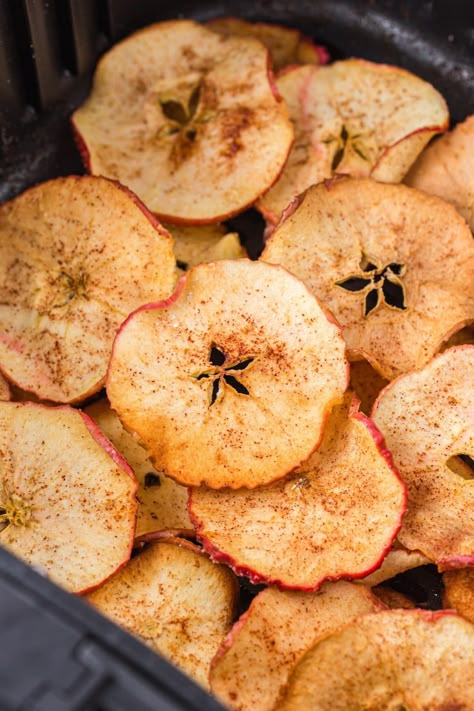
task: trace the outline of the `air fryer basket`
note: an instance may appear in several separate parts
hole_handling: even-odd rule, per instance
[[[84,172],[70,129],[69,116],[88,94],[94,65],[102,52],[131,31],[154,21],[179,16],[205,20],[215,16],[231,15],[295,26],[329,49],[332,58],[357,56],[405,67],[432,83],[447,99],[454,124],[474,112],[474,3],[470,0],[233,0],[229,2],[176,0],[172,3],[156,0],[0,0],[0,203],[16,195],[29,186],[52,177]],[[220,705],[183,675],[78,600],[59,589],[0,549],[0,621],[3,634],[0,649],[0,710],[5,711],[80,711],[88,709],[118,711],[220,709]],[[420,605],[434,608],[440,605],[440,581],[433,565],[399,577],[393,585],[414,597]],[[237,219],[251,252],[256,255],[262,223],[252,211]],[[253,591],[243,583],[243,597],[246,601]]]

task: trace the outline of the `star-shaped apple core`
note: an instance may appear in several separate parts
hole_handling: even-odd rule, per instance
[[[240,395],[250,395],[249,391],[239,378],[239,373],[247,369],[256,359],[252,356],[248,356],[241,359],[229,360],[224,351],[215,344],[212,343],[209,356],[210,366],[204,370],[199,372],[193,376],[199,382],[206,381],[208,384],[208,394],[209,406],[212,406],[220,398],[224,396],[226,388],[230,388]]]
[[[361,138],[362,134],[351,134],[343,123],[339,136],[334,136],[324,141],[325,144],[330,144],[336,142],[337,147],[332,160],[331,167],[331,171],[336,171],[339,166],[342,162],[350,145],[357,155],[364,160],[367,161],[368,159],[361,145]]]
[[[364,316],[366,317],[373,311],[383,304],[391,308],[402,310],[406,309],[404,286],[400,278],[406,273],[405,265],[393,262],[383,266],[377,260],[369,259],[363,255],[360,264],[361,271],[346,278],[335,284],[349,292],[357,293],[361,292],[365,294]]]

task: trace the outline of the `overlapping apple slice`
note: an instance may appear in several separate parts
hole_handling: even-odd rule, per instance
[[[388,553],[382,562],[381,566],[373,572],[359,581],[359,582],[369,586],[375,586],[398,575],[414,568],[432,563],[432,561],[420,552],[415,550],[411,551],[397,547],[393,547]]]
[[[429,146],[419,157],[405,178],[405,183],[411,186],[439,196],[453,204],[474,231],[474,175],[472,167],[472,156],[474,152],[474,116],[470,116],[462,123],[457,125],[452,132],[448,133]]]
[[[296,102],[290,103],[290,115],[296,125],[294,133],[305,133],[312,150],[306,159],[303,153],[298,158],[291,154],[282,175],[275,185],[259,202],[267,217],[278,217],[294,195],[309,187],[311,182],[304,183],[304,173],[308,171],[308,163],[312,165],[311,172],[319,174],[318,181],[340,173],[361,177],[370,176],[381,182],[399,182],[432,136],[447,129],[449,121],[448,109],[443,98],[431,85],[401,68],[354,59],[337,62],[327,67],[312,67],[279,79],[277,83],[283,97],[294,78],[295,84],[292,90],[299,105],[295,113],[291,108]],[[291,181],[286,176],[286,170],[292,171]],[[292,153],[299,148],[296,141]],[[302,82],[298,76],[305,76]]]
[[[127,429],[136,432],[157,467],[180,483],[191,485],[206,483],[214,488],[246,486],[250,488],[281,478],[308,457],[320,442],[326,420],[334,403],[340,401],[347,386],[348,370],[340,331],[302,282],[281,267],[243,259],[219,261],[196,266],[182,277],[173,296],[163,302],[139,308],[125,323],[116,337],[107,380],[107,392],[112,405]]]
[[[357,360],[364,356],[382,376],[389,380],[404,372],[421,367],[430,360],[450,334],[474,319],[474,243],[469,228],[453,207],[441,199],[401,185],[388,185],[369,179],[340,177],[308,189],[293,213],[279,225],[268,241],[261,259],[281,264],[301,278],[332,312],[342,326],[349,353]]]
[[[191,518],[195,523],[197,534],[214,560],[228,563],[237,573],[246,575],[256,582],[276,583],[287,589],[316,590],[325,579],[360,578],[379,566],[400,527],[405,505],[405,488],[392,464],[391,458],[378,431],[369,419],[352,409],[347,395],[345,403],[334,408],[327,423],[321,445],[306,462],[281,481],[252,491],[246,489],[213,491],[204,487],[191,489],[189,505]]]
[[[92,93],[84,105],[74,113],[73,122],[83,145],[87,166],[92,173],[115,178],[131,187],[152,211],[173,222],[207,223],[220,221],[252,204],[279,177],[294,138],[285,104],[275,92],[268,66],[268,50],[257,40],[247,37],[226,37],[189,20],[175,20],[150,26],[114,46],[100,61],[95,75]]]
[[[117,415],[111,408],[107,400],[102,399],[87,407],[85,411],[96,423],[132,468],[138,481],[137,497],[139,504],[136,528],[136,537],[141,536],[145,534],[165,529],[193,529],[187,510],[187,489],[155,469],[149,459],[146,452],[133,436],[124,429]]]
[[[0,208],[0,366],[7,377],[25,390],[34,392],[41,399],[59,402],[78,402],[103,387],[113,339],[118,327],[130,312],[143,303],[167,296],[172,291],[175,277],[175,265],[171,238],[133,194],[105,178],[73,176],[50,181],[32,188]]]
[[[0,400],[2,401],[6,401],[10,400],[11,393],[10,392],[10,388],[8,383],[0,372]]]
[[[204,687],[208,687],[208,678],[210,663],[234,619],[238,587],[236,580],[228,567],[214,565],[199,547],[185,540],[170,539],[151,544],[129,562],[119,573],[97,590],[87,596],[87,600],[101,612],[136,636],[193,678]]]
[[[390,609],[413,609],[417,607],[416,603],[406,595],[385,585],[379,585],[372,588],[373,594],[382,602],[384,606]]]
[[[307,654],[293,672],[282,700],[277,707],[279,711],[328,711],[344,711],[360,709],[430,711],[445,709],[465,710],[474,708],[474,626],[452,613],[415,610],[392,610],[364,616],[337,633],[320,642]]]
[[[0,543],[30,564],[37,566],[48,574],[52,580],[73,592],[83,592],[97,586],[109,577],[129,559],[134,535],[137,504],[135,497],[137,486],[132,470],[88,416],[67,406],[51,408],[36,404],[1,402],[0,407]]]
[[[444,588],[443,601],[444,607],[454,609],[463,617],[474,624],[474,567],[447,571],[443,573],[443,579]]]
[[[276,71],[288,65],[299,64],[325,64],[329,58],[326,49],[315,44],[297,30],[288,27],[260,22],[253,23],[234,17],[222,17],[207,21],[206,27],[227,36],[253,37],[261,42],[269,49],[272,59],[274,68]]]
[[[259,593],[248,610],[235,624],[224,641],[211,664],[210,681],[211,690],[226,707],[240,711],[272,711],[280,691],[286,684],[291,671],[305,652],[320,640],[361,615],[383,608],[368,588],[341,581],[335,583],[325,583],[317,593],[305,593],[267,588]]]
[[[350,386],[360,401],[360,410],[366,414],[369,415],[373,405],[379,393],[389,382],[379,374],[367,360],[359,360],[351,363],[350,368]]]
[[[228,232],[224,226],[219,224],[212,225],[188,226],[164,225],[175,240],[174,251],[177,262],[178,269],[182,272],[200,263],[225,259],[234,259],[246,257],[245,251],[240,242],[238,234],[234,232]]]
[[[408,490],[408,507],[398,538],[406,548],[420,550],[441,567],[463,567],[474,563],[474,469],[472,461],[474,454],[474,346],[459,346],[448,350],[431,361],[424,369],[404,375],[384,389],[374,405],[373,419],[382,432]]]

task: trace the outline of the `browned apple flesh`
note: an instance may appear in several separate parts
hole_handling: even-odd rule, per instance
[[[452,204],[468,222],[474,232],[474,174],[473,167],[474,141],[474,116],[469,116],[464,122],[459,124],[450,132],[429,146],[419,157],[405,178],[406,184],[443,198]]]
[[[405,488],[393,466],[390,455],[379,432],[367,417],[354,411],[347,396],[344,405],[335,407],[326,426],[322,443],[309,459],[283,480],[252,491],[246,489],[213,491],[204,487],[191,489],[189,509],[199,537],[215,561],[228,563],[238,574],[248,575],[254,582],[278,583],[283,588],[307,590],[316,590],[325,579],[360,578],[377,568],[386,554],[401,524],[406,498]]]
[[[78,402],[100,389],[104,383],[113,340],[118,327],[131,311],[146,302],[166,297],[173,290],[175,267],[171,238],[130,191],[104,178],[74,176],[50,181],[30,189],[0,208],[0,366],[6,376],[24,390],[33,392],[41,399],[59,402]]]
[[[97,590],[87,596],[87,600],[103,614],[138,637],[155,651],[162,655],[204,687],[208,687],[208,678],[210,663],[234,619],[238,586],[234,577],[227,567],[214,565],[200,548],[187,541],[175,539],[151,544],[135,557],[116,575]]]
[[[463,567],[474,563],[474,422],[473,413],[474,391],[474,346],[465,345],[449,349],[433,360],[423,370],[406,374],[383,390],[374,407],[373,418],[382,432],[408,490],[408,507],[398,539],[406,548],[418,550],[442,567]]]
[[[228,232],[224,226],[219,224],[212,225],[190,225],[184,226],[164,225],[174,239],[174,252],[180,273],[200,263],[225,259],[234,259],[246,257],[245,251],[240,242],[238,234],[234,232]]]
[[[443,597],[443,601],[444,607],[454,609],[463,617],[474,624],[474,567],[447,571],[443,575],[444,592]]]
[[[368,361],[364,360],[355,361],[350,364],[350,386],[360,401],[360,410],[366,414],[369,415],[376,398],[379,393],[389,382],[379,374]]]
[[[157,467],[180,483],[191,485],[205,483],[214,488],[247,486],[251,488],[281,478],[308,457],[320,442],[327,417],[334,403],[340,401],[347,386],[348,370],[340,331],[303,284],[281,267],[243,259],[219,261],[196,266],[182,277],[174,295],[164,302],[148,305],[131,316],[123,326],[115,341],[107,382],[107,391],[111,404],[128,430],[136,432]]]
[[[468,710],[474,707],[474,626],[453,613],[412,610],[391,610],[364,616],[337,633],[325,639],[308,652],[294,671],[282,700],[277,707],[279,711],[357,711],[364,709],[391,711],[406,709],[417,711]]]
[[[91,172],[120,180],[136,192],[150,210],[173,222],[211,223],[237,213],[253,203],[279,177],[294,138],[285,103],[277,96],[271,81],[268,50],[254,38],[226,37],[189,20],[175,20],[152,25],[138,32],[113,47],[100,61],[95,74],[92,92],[87,101],[73,114],[73,123],[85,148],[87,166]]]
[[[187,489],[155,469],[142,446],[138,443],[136,439],[124,429],[117,415],[111,408],[106,399],[102,399],[85,408],[85,412],[92,418],[132,468],[138,481],[137,497],[139,504],[136,528],[136,537],[163,529],[193,529],[187,510],[187,502],[188,496]]]
[[[371,586],[375,586],[398,575],[414,568],[432,563],[430,559],[418,551],[410,551],[403,548],[392,548],[387,554],[379,568],[359,581],[365,585]]]
[[[97,586],[109,577],[129,559],[134,535],[137,504],[135,497],[137,486],[132,470],[88,416],[67,406],[51,408],[36,404],[1,402],[0,410],[0,543],[27,562],[40,568],[55,582],[73,592],[82,592]]]
[[[10,390],[10,388],[8,383],[1,373],[0,374],[0,400],[5,401],[11,400],[10,399],[11,395]]]
[[[414,601],[404,594],[389,587],[383,585],[379,585],[371,589],[373,593],[388,609],[413,609],[417,607]]]
[[[318,181],[343,173],[363,178],[370,176],[379,181],[392,183],[400,181],[432,136],[448,129],[449,113],[443,97],[427,82],[401,68],[350,58],[325,67],[310,67],[307,71],[307,79],[300,88],[298,99],[301,105],[296,114],[298,128],[305,133],[312,150],[307,160],[317,164]],[[286,179],[286,167],[277,183],[266,195],[262,201],[268,212],[279,216],[294,194],[308,188],[311,182],[304,184],[303,173],[309,170],[302,154],[299,162],[290,154],[287,168],[292,170],[292,181],[297,189],[292,191],[292,182]],[[285,181],[287,189],[283,190],[281,186]],[[301,172],[301,179],[298,175],[298,165]]]
[[[372,180],[341,177],[309,188],[294,212],[277,228],[268,241],[262,257],[265,261],[281,264],[299,277],[327,305],[343,328],[350,355],[354,358],[365,357],[382,376],[390,380],[404,372],[424,366],[440,348],[443,340],[474,318],[474,243],[469,228],[453,207],[441,199],[401,185],[386,185]]]
[[[259,593],[248,610],[235,624],[222,644],[211,665],[210,682],[211,690],[226,707],[238,711],[272,711],[280,691],[286,684],[290,673],[304,653],[320,640],[361,615],[376,611],[382,607],[367,588],[342,581],[334,583],[325,583],[317,593],[307,593],[291,591],[281,591],[276,588],[267,588]]]
[[[450,336],[448,340],[443,343],[440,352],[442,352],[454,346],[463,345],[469,344],[474,345],[474,324],[471,324],[457,331]]]
[[[316,45],[308,38],[303,35],[297,30],[282,26],[259,22],[254,23],[232,17],[222,17],[211,20],[206,23],[206,27],[227,36],[253,37],[263,43],[270,51],[275,72],[288,65],[299,64],[325,64],[328,60],[327,51],[322,47]]]

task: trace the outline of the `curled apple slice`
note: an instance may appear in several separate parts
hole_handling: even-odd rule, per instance
[[[97,590],[87,596],[87,600],[102,613],[138,637],[155,651],[161,654],[203,686],[207,688],[210,662],[233,622],[238,588],[235,578],[227,567],[214,565],[200,548],[187,541],[174,539],[151,544],[135,557],[116,575]]]
[[[474,231],[474,177],[472,167],[472,156],[474,152],[474,116],[470,116],[462,123],[456,126],[452,132],[448,133],[429,146],[419,157],[405,178],[406,184],[442,198],[453,204]]]
[[[461,569],[446,571],[443,575],[444,592],[443,599],[444,607],[454,609],[463,617],[474,624],[474,567]]]
[[[136,528],[136,537],[163,529],[193,529],[187,510],[187,489],[181,486],[154,468],[146,452],[133,436],[124,429],[117,415],[111,408],[107,400],[103,399],[87,407],[85,411],[96,423],[132,468],[138,481],[137,497],[139,504]]]
[[[293,139],[293,133],[285,105],[275,93],[268,67],[268,50],[254,38],[225,37],[189,20],[176,20],[152,25],[122,41],[104,55],[97,68],[92,92],[85,104],[74,113],[73,123],[85,148],[87,166],[92,173],[115,178],[131,187],[152,211],[173,222],[209,223],[219,221],[248,207],[276,180],[284,165]]]
[[[324,48],[314,44],[311,40],[303,35],[297,30],[282,26],[259,22],[253,23],[235,17],[224,17],[211,20],[206,23],[206,27],[216,32],[226,35],[246,37],[250,36],[260,41],[269,49],[273,62],[273,66],[276,71],[288,65],[297,64],[325,64],[328,60],[327,52]]]
[[[186,226],[164,225],[175,240],[174,250],[178,268],[183,272],[200,263],[226,259],[234,259],[246,257],[245,251],[241,245],[238,234],[233,232],[228,233],[225,227],[219,224],[199,226]]]
[[[472,414],[474,391],[474,346],[459,346],[448,350],[434,359],[422,370],[404,375],[383,390],[374,406],[373,418],[382,432],[408,490],[408,507],[398,539],[407,548],[420,550],[441,567],[463,567],[474,563],[474,421]]]
[[[226,707],[240,711],[272,711],[280,691],[286,684],[290,673],[304,653],[320,640],[361,615],[376,611],[382,607],[367,588],[342,581],[335,583],[325,583],[317,593],[305,593],[267,588],[259,593],[248,610],[235,624],[222,644],[211,664],[210,682],[211,690]]]
[[[109,577],[129,559],[134,535],[137,504],[134,496],[137,486],[132,470],[88,416],[67,406],[55,408],[29,403],[2,403],[0,408],[0,543],[30,564],[41,567],[55,582],[73,592],[82,592],[97,586]]]
[[[170,236],[128,190],[104,178],[85,176],[59,178],[34,187],[0,208],[0,366],[7,377],[25,390],[34,392],[40,399],[58,402],[79,402],[103,387],[113,340],[118,327],[130,312],[147,301],[165,297],[172,291],[175,277],[175,263]]]
[[[338,327],[326,315],[317,301],[300,281],[280,267],[244,259],[231,261],[225,260],[196,266],[182,277],[174,295],[164,302],[149,305],[138,310],[126,321],[116,338],[107,381],[107,390],[110,401],[126,428],[137,433],[157,467],[180,483],[194,486],[203,482],[214,488],[247,486],[251,488],[280,478],[308,457],[320,442],[325,422],[334,402],[340,401],[347,384],[348,375],[343,343]]]
[[[239,574],[247,575],[255,582],[276,583],[285,588],[316,590],[325,579],[356,578],[365,576],[380,564],[399,528],[405,507],[405,488],[392,464],[391,458],[377,429],[367,417],[350,409],[349,397],[343,405],[335,407],[326,425],[322,443],[309,459],[283,480],[255,490],[213,491],[204,487],[191,489],[189,509],[199,537],[210,554],[217,562],[226,562]]]
[[[367,576],[358,581],[359,582],[369,586],[375,586],[400,574],[414,568],[432,563],[430,559],[418,551],[409,551],[403,548],[394,548],[390,550],[379,568]]]
[[[382,376],[391,381],[397,375],[427,364],[448,336],[474,318],[474,243],[468,226],[453,208],[441,199],[402,185],[386,185],[372,180],[341,177],[308,189],[291,215],[279,225],[268,241],[261,259],[281,264],[301,278],[332,312],[342,327],[351,357],[365,357]]]
[[[474,626],[452,613],[415,610],[391,610],[364,616],[337,633],[325,639],[308,652],[293,672],[281,703],[277,707],[279,711],[346,711],[350,709],[398,710],[407,708],[413,711],[474,708]]]

